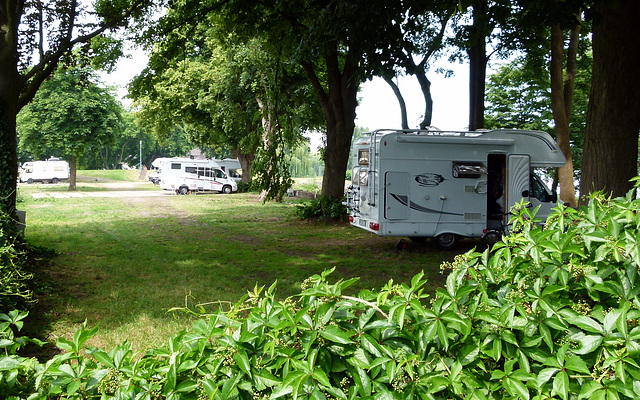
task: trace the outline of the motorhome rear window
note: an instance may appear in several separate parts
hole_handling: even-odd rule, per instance
[[[359,149],[358,152],[358,164],[361,165],[368,165],[369,163],[369,150],[367,149]]]
[[[453,177],[458,178],[479,178],[483,174],[487,174],[487,170],[482,162],[470,161],[465,162],[461,161],[453,161],[452,171]]]
[[[179,163],[172,163],[171,165],[171,169],[173,169],[177,170],[181,169],[181,164]]]

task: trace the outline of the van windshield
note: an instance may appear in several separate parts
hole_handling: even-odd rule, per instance
[[[536,198],[542,202],[548,202],[553,201],[553,197],[550,190],[539,175],[533,171],[531,173],[531,195]]]

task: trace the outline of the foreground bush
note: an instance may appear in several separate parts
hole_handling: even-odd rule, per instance
[[[316,198],[297,205],[295,211],[296,216],[300,219],[315,219],[338,220],[346,220],[348,214],[346,207],[343,203],[344,199],[335,199],[321,196],[321,197]]]
[[[536,228],[534,216],[526,209],[513,220],[514,233],[485,253],[470,252],[457,257],[455,262],[444,266],[449,272],[446,285],[431,298],[423,292],[423,275],[416,275],[408,286],[390,283],[378,291],[364,291],[354,298],[343,293],[355,280],[327,283],[329,272],[307,279],[299,295],[279,302],[275,296],[275,284],[263,293],[258,288],[228,310],[202,316],[189,331],[171,338],[166,346],[136,357],[126,342],[108,352],[82,347],[96,329],[81,329],[72,340],[60,340],[57,345],[66,352],[44,364],[14,355],[19,343],[5,325],[2,341],[8,355],[0,359],[0,393],[34,399],[64,398],[167,399],[519,399],[632,399],[640,397],[640,325],[639,277],[640,203],[632,195],[612,201],[597,195],[580,211],[559,207],[543,229]]]
[[[9,311],[15,308],[23,308],[32,302],[33,296],[28,284],[32,276],[24,270],[23,264],[27,254],[22,250],[20,245],[16,245],[15,223],[9,215],[0,211],[0,313]]]

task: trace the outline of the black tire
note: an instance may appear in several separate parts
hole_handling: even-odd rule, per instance
[[[489,246],[492,246],[498,242],[502,239],[502,235],[499,231],[495,230],[491,230],[482,236],[482,239],[483,243]]]
[[[54,184],[56,184],[60,181],[56,178],[53,178],[51,182]]]
[[[231,186],[227,185],[223,186],[223,187],[221,192],[225,194],[229,194],[233,191],[232,190]]]
[[[459,240],[458,235],[451,233],[444,233],[435,237],[434,240],[436,245],[439,249],[448,251],[453,250],[457,247]]]
[[[35,181],[31,178],[30,177],[27,181],[28,184],[33,184],[34,182]]]
[[[189,188],[185,186],[183,186],[178,189],[178,193],[182,195],[187,195],[189,192]]]

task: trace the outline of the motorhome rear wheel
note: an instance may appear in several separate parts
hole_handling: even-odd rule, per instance
[[[459,240],[459,238],[456,234],[450,233],[444,233],[439,235],[434,238],[436,246],[442,250],[452,250],[456,248]]]
[[[185,195],[189,193],[189,188],[185,186],[181,186],[178,191],[180,195]]]

